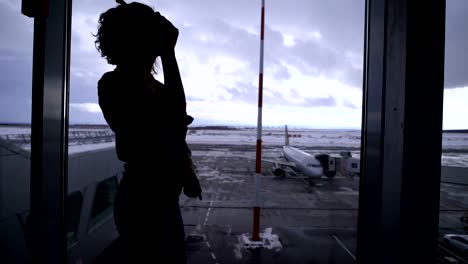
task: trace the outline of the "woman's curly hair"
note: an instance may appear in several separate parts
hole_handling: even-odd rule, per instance
[[[133,2],[126,5],[122,0],[119,6],[110,9],[100,15],[98,23],[98,31],[96,35],[95,45],[101,56],[107,60],[109,64],[117,65],[123,63],[136,60],[143,61],[150,59],[155,59],[157,54],[157,37],[158,39],[157,25],[155,25],[154,10],[150,7],[144,4]]]

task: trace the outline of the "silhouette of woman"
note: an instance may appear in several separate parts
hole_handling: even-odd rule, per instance
[[[186,103],[184,91],[174,51],[178,36],[178,30],[171,22],[147,5],[135,2],[127,4],[121,0],[116,0],[120,5],[110,9],[100,15],[96,44],[98,50],[108,63],[117,66],[113,71],[105,73],[98,82],[99,103],[105,119],[115,134],[117,156],[124,164],[124,174],[119,186],[114,205],[114,220],[119,233],[120,245],[118,262],[135,262],[156,263],[160,261],[166,263],[185,263],[184,230],[178,199],[182,189],[189,198],[201,197],[201,189],[191,161],[191,154],[185,140],[187,127],[194,119],[186,114]],[[164,76],[164,85],[153,77],[155,61],[157,57],[161,58]]]

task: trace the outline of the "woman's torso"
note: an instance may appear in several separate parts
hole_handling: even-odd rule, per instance
[[[117,70],[106,73],[101,80],[99,87],[99,102],[105,118],[116,135],[116,150],[119,159],[125,162],[135,164],[140,163],[144,164],[149,163],[156,166],[165,165],[176,162],[178,158],[175,149],[180,149],[182,142],[172,137],[181,130],[178,125],[182,120],[177,110],[171,108],[172,103],[165,87],[151,76],[147,78],[142,78],[138,75]]]

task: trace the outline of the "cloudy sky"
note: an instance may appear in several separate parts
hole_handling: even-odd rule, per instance
[[[322,1],[300,0],[267,0],[266,15],[263,124],[267,126],[280,126],[286,124],[298,127],[323,128],[360,128],[362,96],[362,73],[364,0],[334,0]],[[246,0],[227,1],[213,0],[156,0],[142,2],[158,10],[181,30],[176,52],[188,100],[188,111],[199,125],[255,125],[257,118],[258,73],[259,63],[260,1]],[[0,102],[0,122],[29,122],[31,107],[31,65],[33,20],[20,15],[20,0],[0,0]],[[72,123],[104,123],[97,101],[96,84],[102,74],[113,69],[96,51],[92,33],[96,33],[99,14],[116,5],[114,1],[79,0],[74,3],[73,9],[71,73],[71,96],[70,117]],[[444,129],[468,129],[468,67],[468,26],[468,0],[447,0],[446,62],[446,89],[444,101]]]

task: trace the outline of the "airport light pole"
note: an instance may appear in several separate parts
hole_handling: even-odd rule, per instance
[[[260,241],[259,231],[260,227],[260,193],[261,161],[262,139],[262,119],[263,87],[263,71],[264,49],[264,28],[265,6],[265,0],[262,0],[261,15],[261,22],[260,45],[259,75],[258,106],[257,133],[256,150],[256,170],[255,183],[256,193],[254,211],[253,228],[253,232],[252,241]]]

